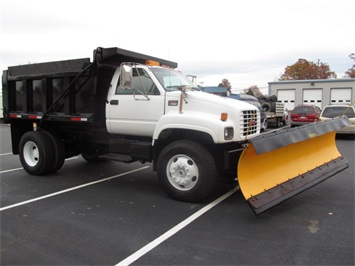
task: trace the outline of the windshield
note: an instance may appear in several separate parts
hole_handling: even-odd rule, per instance
[[[185,76],[181,73],[177,71],[171,69],[165,68],[151,68],[151,70],[157,78],[165,90],[166,91],[173,91],[180,90],[183,88],[194,90],[199,90],[196,85],[195,85]]]
[[[299,106],[301,107],[296,107],[293,112],[295,114],[314,114],[315,110],[314,112],[314,108],[306,106]]]
[[[344,115],[348,116],[349,118],[355,116],[354,110],[351,108],[347,107],[343,107],[339,106],[337,107],[333,106],[335,107],[326,107],[323,112],[322,116],[324,117],[333,118]]]

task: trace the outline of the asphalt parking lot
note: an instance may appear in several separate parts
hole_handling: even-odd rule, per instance
[[[1,265],[219,265],[355,265],[354,242],[355,238],[354,221],[355,200],[354,195],[354,169],[355,141],[350,139],[337,139],[338,150],[348,159],[350,167],[315,187],[256,217],[244,200],[238,188],[225,184],[217,184],[215,191],[209,198],[198,204],[185,203],[172,200],[165,194],[149,164],[104,162],[91,165],[79,156],[66,161],[64,166],[58,173],[41,177],[28,175],[22,168],[18,157],[11,153],[10,127],[0,123],[1,144],[0,149],[0,179],[1,183],[0,228],[1,235],[0,250]]]

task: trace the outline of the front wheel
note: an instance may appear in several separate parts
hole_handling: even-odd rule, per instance
[[[99,156],[100,154],[98,150],[88,150],[90,151],[85,151],[81,153],[81,155],[87,162],[92,163],[96,163],[100,162]]]
[[[159,156],[157,164],[157,170],[159,181],[167,193],[173,198],[181,201],[194,202],[200,201],[210,193],[216,181],[217,173],[215,161],[209,151],[202,145],[196,142],[188,140],[174,141],[163,149]]]

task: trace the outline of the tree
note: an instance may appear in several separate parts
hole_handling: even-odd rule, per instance
[[[353,68],[347,69],[349,70],[345,72],[347,76],[351,78],[355,78],[355,64],[351,67]],[[355,53],[351,53],[349,56],[351,59],[355,61]]]
[[[313,63],[315,62],[308,61],[305,59],[298,59],[298,60],[295,64],[285,67],[285,71],[282,75],[279,80],[298,80],[321,79],[327,79],[331,77],[336,77],[336,76],[335,72],[330,70],[329,65],[318,61],[318,64]]]
[[[258,97],[263,95],[258,86],[257,85],[253,85],[246,89],[244,89],[244,93],[255,97]]]

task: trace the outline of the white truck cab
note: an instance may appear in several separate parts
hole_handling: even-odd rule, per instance
[[[107,98],[106,115],[106,127],[111,134],[125,134],[151,137],[156,140],[165,129],[185,129],[203,132],[211,136],[215,143],[220,143],[240,141],[258,135],[260,131],[259,118],[260,114],[258,108],[246,103],[213,95],[200,91],[198,87],[191,83],[189,79],[181,73],[171,68],[139,64],[132,64],[124,63],[116,70],[113,76]]]

